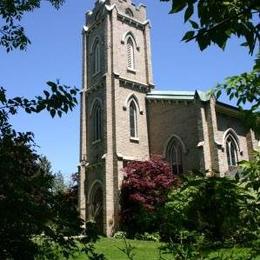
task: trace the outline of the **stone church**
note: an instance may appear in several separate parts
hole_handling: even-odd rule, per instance
[[[222,103],[200,91],[160,91],[154,90],[152,67],[151,61],[150,24],[146,14],[146,7],[141,4],[137,6],[129,0],[96,0],[93,10],[86,12],[86,23],[82,30],[83,46],[83,61],[81,101],[80,148],[80,203],[79,207],[82,219],[94,219],[102,232],[110,236],[117,228],[118,222],[120,185],[123,177],[122,170],[126,163],[133,160],[147,160],[153,155],[160,155],[169,162],[174,173],[181,174],[194,169],[217,172],[223,176],[235,170],[238,161],[250,159],[253,150],[257,148],[258,141],[253,132],[245,129],[238,118],[238,111],[235,107]]]

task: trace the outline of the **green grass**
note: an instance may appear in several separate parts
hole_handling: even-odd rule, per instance
[[[129,259],[127,257],[120,249],[124,249],[125,247],[124,241],[121,239],[106,238],[102,238],[95,244],[96,252],[103,253],[108,260],[125,260]],[[135,248],[134,251],[135,254],[134,259],[137,260],[158,260],[159,258],[159,249],[158,249],[161,245],[161,243],[157,242],[144,241],[140,240],[127,240],[127,243],[129,243]],[[77,258],[77,260],[86,259],[85,255],[81,255]]]
[[[95,244],[96,252],[103,253],[108,260],[128,260],[127,256],[119,249],[125,248],[125,246],[123,239],[103,238],[103,237]],[[127,240],[127,242],[131,244],[135,249],[134,250],[135,255],[133,260],[159,260],[159,248],[162,244],[158,242],[145,241],[139,240]],[[245,257],[249,254],[250,249],[244,248],[235,248],[231,249],[225,249],[215,250],[204,254],[212,257],[222,255],[226,258],[223,259],[228,259],[232,252],[236,256],[240,256],[243,258],[229,258],[232,259],[249,259]],[[82,254],[75,259],[79,260],[85,260],[86,256]],[[168,260],[172,259],[172,256],[168,255],[163,255],[164,258]],[[260,256],[254,259],[256,260],[260,260]]]
[[[158,242],[154,242],[138,240],[127,240],[127,243],[130,243],[135,249],[132,251],[136,254],[135,255],[134,259],[139,260],[145,260],[143,259],[151,260],[155,260],[159,259],[159,252],[158,248],[162,245]],[[125,247],[124,241],[120,239],[107,239],[102,238],[97,244],[96,247],[98,252],[100,252],[104,253],[108,260],[117,259],[128,259],[127,256],[119,249],[124,249]]]
[[[216,251],[212,251],[208,253],[208,256],[213,257],[221,256],[224,257],[225,260],[227,259],[229,260],[233,259],[246,260],[250,258],[248,258],[250,251],[250,249],[248,248],[242,248],[234,247],[236,248],[226,249],[220,249]],[[256,257],[251,260],[260,260],[260,255]]]

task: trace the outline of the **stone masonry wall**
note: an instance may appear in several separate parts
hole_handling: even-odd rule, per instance
[[[219,165],[219,169],[220,173],[225,173],[228,169],[226,150],[225,144],[224,141],[225,134],[228,129],[233,129],[237,135],[239,142],[240,151],[238,153],[238,161],[244,160],[248,160],[249,158],[249,154],[247,142],[247,131],[240,120],[236,118],[222,113],[216,112],[217,118],[217,131],[214,138],[217,143],[222,145],[220,148],[220,145],[218,151]]]
[[[160,155],[164,156],[167,145],[173,135],[176,135],[181,138],[187,150],[186,154],[184,154],[183,162],[184,166],[184,171],[188,171],[194,169],[200,169],[201,161],[203,158],[202,149],[197,147],[200,140],[199,138],[197,122],[199,118],[199,112],[200,114],[199,106],[192,102],[188,103],[183,102],[181,103],[173,103],[163,102],[158,101],[158,102],[147,102],[148,118],[148,125],[150,149],[150,155]]]

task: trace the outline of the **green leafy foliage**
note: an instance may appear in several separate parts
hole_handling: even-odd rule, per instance
[[[254,158],[250,161],[244,161],[240,162],[240,169],[237,174],[235,179],[215,177],[217,176],[205,177],[204,173],[197,172],[183,176],[183,184],[169,194],[169,198],[165,205],[164,220],[164,225],[161,226],[161,237],[168,241],[160,250],[160,259],[165,259],[164,255],[172,254],[173,258],[178,259],[254,259],[259,255],[260,249],[259,243],[260,239],[260,202],[259,198],[260,190],[260,151],[256,151]],[[246,246],[248,251],[233,249],[226,252],[222,250],[215,253],[205,254],[205,249],[231,247],[235,245],[242,246]]]
[[[247,201],[247,205],[243,210],[241,216],[244,222],[250,225],[244,225],[240,227],[239,233],[241,233],[240,238],[243,237],[248,238],[248,236],[258,240],[258,242],[256,241],[255,247],[258,248],[258,252],[260,249],[259,243],[260,239],[260,151],[256,151],[254,155],[254,159],[250,161],[244,161],[240,162],[241,172],[241,176],[239,182],[240,186],[244,188],[247,192],[251,194],[251,197]]]
[[[29,99],[22,97],[16,97],[9,99],[6,95],[6,91],[2,86],[0,89],[0,113],[2,117],[8,117],[8,113],[9,114],[13,115],[17,113],[19,108],[24,109],[28,113],[38,113],[44,110],[48,111],[53,118],[57,115],[60,117],[65,113],[72,110],[77,104],[77,100],[76,96],[78,92],[78,88],[71,88],[67,86],[58,84],[59,82],[55,83],[50,81],[46,83],[50,87],[50,91],[44,90],[43,95],[41,96],[37,96],[33,99]]]
[[[82,221],[79,216],[75,199],[75,193],[76,189],[73,185],[64,190],[55,188],[55,176],[51,174],[49,162],[45,158],[40,156],[35,153],[32,133],[18,133],[12,129],[10,124],[2,119],[0,123],[0,219],[1,223],[0,228],[0,253],[1,259],[66,259],[77,252],[81,251],[94,257],[89,259],[102,259],[94,250],[94,242],[99,238],[91,227],[87,226],[87,233],[83,233],[82,225]],[[79,233],[84,236],[78,237]]]
[[[201,50],[203,50],[212,44],[217,44],[220,48],[224,49],[227,41],[232,35],[239,37],[243,37],[245,41],[242,45],[248,47],[250,54],[253,54],[255,48],[258,44],[260,39],[260,28],[257,21],[260,11],[260,5],[258,0],[230,0],[222,1],[200,0],[160,0],[163,1],[172,1],[172,7],[170,13],[184,12],[184,22],[190,22],[193,30],[185,34],[183,40],[187,42],[192,40],[196,40]]]
[[[117,248],[121,251],[126,255],[127,259],[132,260],[136,259],[134,258],[136,254],[135,255],[134,249],[135,251],[135,247],[130,244],[132,243],[129,243],[124,237],[123,239],[124,243],[124,247],[122,248]]]
[[[67,190],[67,186],[65,185],[64,178],[61,172],[60,171],[58,172],[52,175],[54,175],[54,181],[53,185],[52,190],[54,193],[63,192],[65,192]]]
[[[254,159],[250,161],[242,161],[240,162],[240,166],[242,169],[243,175],[243,179],[242,177],[241,181],[245,186],[246,189],[254,191],[257,197],[257,200],[260,201],[260,151],[255,151],[254,155]]]
[[[165,239],[171,239],[175,242],[178,241],[178,235],[180,231],[195,231],[201,234],[203,234],[208,241],[219,241],[223,242],[229,239],[233,240],[236,233],[242,224],[240,216],[243,210],[247,205],[247,200],[253,197],[241,187],[237,185],[236,181],[230,179],[217,177],[191,176],[185,176],[184,181],[180,188],[172,191],[169,196],[169,199],[165,206],[165,224],[162,228],[161,233]]]
[[[122,231],[118,231],[114,234],[113,238],[117,239],[121,239],[126,238],[127,234],[126,232]]]
[[[68,252],[77,245],[70,239],[65,239],[64,235],[81,232],[81,223],[76,208],[71,207],[69,203],[65,203],[63,194],[54,194],[52,191],[54,177],[41,166],[41,158],[33,151],[33,138],[31,133],[17,133],[6,124],[0,124],[0,131],[0,219],[1,223],[0,230],[0,254],[2,259],[10,258],[19,259],[31,259],[40,252],[40,248],[33,240],[34,237],[44,234],[45,240],[55,242],[62,245],[64,256],[68,257]],[[70,218],[70,222],[65,220]]]
[[[18,48],[22,50],[26,49],[27,45],[31,43],[29,39],[25,33],[24,29],[20,22],[23,16],[26,12],[30,12],[36,9],[40,8],[42,1],[40,0],[25,0],[21,1],[13,0],[0,0],[0,17],[2,18],[3,24],[0,28],[0,46],[4,47],[6,50],[8,52],[14,49]],[[64,0],[48,0],[53,7],[58,8],[64,3]]]
[[[152,241],[159,242],[160,240],[160,236],[159,232],[147,233],[149,232],[145,232],[142,234],[138,234],[138,232],[135,236],[135,239],[147,241]]]
[[[202,254],[201,245],[204,240],[204,237],[200,235],[195,232],[185,231],[180,231],[178,235],[178,242],[174,242],[174,241],[170,239],[170,241],[166,244],[161,246],[160,249],[160,260],[164,260],[169,259],[164,257],[166,255],[172,255],[172,259],[180,260],[191,259],[203,259]]]
[[[231,260],[229,259],[236,260],[248,260],[257,259],[258,255],[253,249],[244,250],[233,248],[233,249],[226,251],[222,250],[222,251],[215,252],[210,254],[206,257],[205,257],[202,259],[209,260]]]

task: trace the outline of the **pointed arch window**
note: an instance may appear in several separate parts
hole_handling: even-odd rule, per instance
[[[136,104],[134,100],[131,100],[129,104],[129,121],[130,133],[130,137],[135,138],[139,137],[138,136],[137,121],[137,108]]]
[[[135,68],[135,61],[134,44],[133,39],[130,37],[128,37],[127,42],[127,56],[128,68],[132,70],[136,69]]]
[[[133,17],[134,16],[132,10],[128,8],[127,8],[125,12],[125,14],[129,16],[129,17]]]
[[[102,130],[102,124],[101,111],[101,107],[100,103],[96,101],[94,106],[93,109],[92,115],[93,117],[93,141],[101,140]]]
[[[100,44],[98,39],[96,39],[94,44],[93,47],[93,74],[95,74],[99,72],[100,70]]]
[[[229,133],[226,138],[226,151],[227,161],[229,169],[230,170],[237,166],[238,162],[238,145],[235,137],[230,133]]]
[[[178,174],[183,174],[183,150],[182,143],[175,137],[173,137],[170,141],[167,147],[167,151],[166,158],[167,160],[170,164],[172,169],[172,173],[175,174],[180,175]]]

